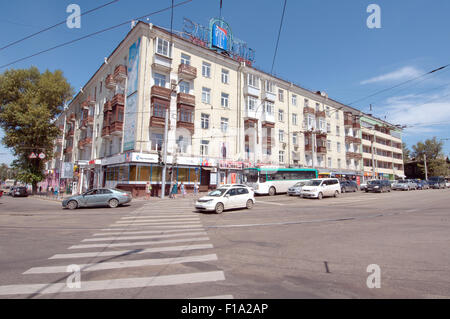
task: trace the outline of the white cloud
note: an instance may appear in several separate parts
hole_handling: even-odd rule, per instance
[[[410,66],[407,66],[392,72],[374,77],[360,82],[361,85],[383,82],[388,82],[400,80],[406,80],[411,79],[415,77],[417,77],[424,73],[422,71]]]

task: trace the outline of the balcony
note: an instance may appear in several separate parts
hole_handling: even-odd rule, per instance
[[[158,54],[154,54],[154,57],[152,67],[154,70],[159,71],[165,73],[170,73],[172,69],[172,59],[168,57]]]
[[[119,121],[116,121],[110,125],[110,133],[113,135],[118,136],[122,135],[123,131],[123,122]]]
[[[164,128],[165,126],[165,117],[153,116],[151,116],[150,121],[150,127],[155,127]]]
[[[92,144],[92,137],[87,137],[82,140],[80,142],[79,140],[78,147],[81,149],[85,148],[85,146]]]
[[[317,153],[320,154],[325,154],[327,153],[327,149],[326,146],[318,146],[317,149]]]
[[[185,64],[180,64],[178,68],[178,73],[180,78],[184,80],[192,80],[196,78],[197,76],[197,70],[195,67]]]
[[[117,83],[117,82],[112,74],[110,74],[106,77],[105,81],[105,85],[107,89],[111,90],[115,90]]]
[[[104,112],[112,111],[112,106],[111,101],[107,101],[104,105],[103,113]]]
[[[358,159],[358,160],[362,159],[362,154],[354,152],[346,152],[346,157],[349,158]]]
[[[162,98],[160,99],[170,100],[172,90],[162,87],[154,85],[151,89],[151,94],[152,96]]]
[[[263,112],[261,117],[261,121],[264,123],[271,123],[273,125],[275,122],[275,117],[274,113]]]
[[[70,147],[67,147],[64,149],[64,153],[67,154],[68,153],[72,153],[73,149],[73,147],[72,146],[68,146]]]
[[[94,118],[93,116],[89,116],[87,117],[82,121],[80,129],[82,129],[83,130],[87,128],[87,126],[92,126],[94,122]]]
[[[326,118],[326,115],[325,111],[316,111],[316,112],[315,114],[317,118]]]
[[[314,108],[308,107],[304,107],[303,113],[306,114],[310,114],[315,115],[315,111]]]
[[[361,127],[360,123],[355,121],[354,123],[353,121],[353,129],[361,129]]]
[[[67,137],[69,138],[74,136],[74,129],[73,128],[68,131],[67,132]]]
[[[312,144],[306,144],[305,147],[305,152],[312,152]]]
[[[116,94],[111,101],[111,107],[114,108],[116,106],[124,106],[124,95],[122,94]]]
[[[114,72],[114,80],[118,82],[123,81],[127,78],[127,70],[126,66],[122,65],[118,65],[115,69]]]
[[[110,130],[110,126],[105,126],[104,128],[103,126],[102,133],[102,138],[109,138],[111,135]]]
[[[72,114],[70,114],[68,118],[69,120],[70,121],[75,122],[76,120],[76,116],[73,112]]]
[[[177,96],[177,102],[178,104],[182,104],[186,105],[195,106],[195,96],[193,95],[188,94],[180,92]]]
[[[247,95],[255,96],[255,97],[259,98],[260,94],[260,89],[252,86],[246,85],[244,88],[244,94]]]
[[[262,99],[265,100],[271,101],[274,102],[276,101],[276,94],[271,92],[265,91],[263,91]]]

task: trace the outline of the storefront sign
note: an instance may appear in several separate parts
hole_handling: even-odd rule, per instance
[[[64,162],[63,165],[61,177],[63,179],[71,179],[73,178],[74,168],[74,164],[70,162]]]
[[[220,161],[219,164],[219,168],[222,169],[235,169],[239,170],[243,169],[243,167],[244,163],[242,162],[224,161]]]

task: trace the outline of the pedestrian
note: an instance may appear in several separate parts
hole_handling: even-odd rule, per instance
[[[152,186],[150,182],[147,182],[146,192],[147,198],[148,199],[150,199],[151,194],[152,190]]]
[[[51,195],[55,194],[54,193],[54,189],[55,188],[51,187]]]
[[[194,194],[197,195],[198,193],[198,183],[196,179],[194,182]]]
[[[178,191],[178,186],[176,182],[173,185],[171,194],[173,199],[177,198],[176,197],[176,195]]]
[[[39,193],[42,193],[42,186],[39,186]]]
[[[185,198],[186,193],[186,189],[184,184],[183,183],[182,181],[180,187],[181,195],[182,193],[183,198]]]

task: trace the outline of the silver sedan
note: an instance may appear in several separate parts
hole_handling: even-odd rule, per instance
[[[80,195],[73,196],[64,200],[62,203],[62,208],[68,208],[72,210],[81,207],[91,207],[108,206],[112,208],[115,208],[121,205],[131,202],[132,198],[131,193],[117,189],[94,189],[86,192]]]

